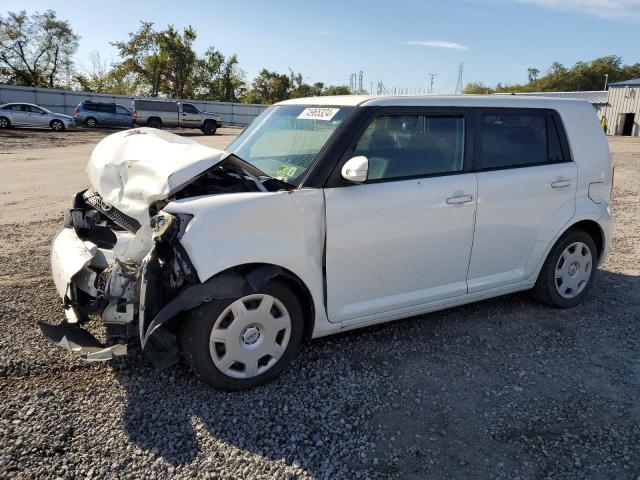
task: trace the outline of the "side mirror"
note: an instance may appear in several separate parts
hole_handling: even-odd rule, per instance
[[[366,181],[368,176],[368,159],[364,156],[357,156],[348,160],[343,166],[341,170],[341,174],[344,179],[354,183],[362,183]]]

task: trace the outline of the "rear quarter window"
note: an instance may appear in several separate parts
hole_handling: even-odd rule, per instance
[[[546,112],[510,112],[503,111],[482,113],[480,117],[480,153],[482,170],[531,166],[566,161],[561,142],[558,128],[553,116]]]

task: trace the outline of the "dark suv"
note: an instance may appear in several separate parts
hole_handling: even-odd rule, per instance
[[[84,101],[77,106],[74,115],[77,125],[84,125],[91,128],[98,126],[114,126],[131,127],[133,124],[133,117],[131,111],[123,106],[112,103],[107,103],[88,101]]]

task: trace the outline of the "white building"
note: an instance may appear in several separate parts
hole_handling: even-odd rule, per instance
[[[604,110],[604,114],[607,119],[607,134],[612,135],[635,136],[640,136],[640,78],[633,79],[609,84],[607,105]]]

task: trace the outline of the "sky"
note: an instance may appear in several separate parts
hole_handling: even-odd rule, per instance
[[[527,81],[527,67],[536,67],[544,73],[554,60],[568,65],[610,54],[620,55],[626,64],[640,62],[640,0],[367,0],[337,0],[313,1],[264,0],[150,1],[140,0],[95,2],[67,0],[60,2],[23,0],[18,3],[0,0],[0,14],[20,8],[31,12],[53,8],[60,18],[68,20],[81,38],[77,62],[88,66],[91,53],[97,51],[106,62],[118,61],[117,52],[108,42],[126,39],[128,33],[137,30],[140,21],[152,21],[160,28],[170,24],[180,28],[190,25],[197,31],[196,50],[199,54],[212,45],[226,56],[236,53],[249,81],[263,68],[286,73],[290,69],[302,73],[307,82],[321,81],[330,85],[349,84],[350,74],[363,71],[363,85],[367,90],[381,80],[385,87],[425,91],[430,88],[430,74],[434,73],[434,93],[453,93],[457,82],[459,64],[463,64],[463,82],[481,81],[489,85]]]

